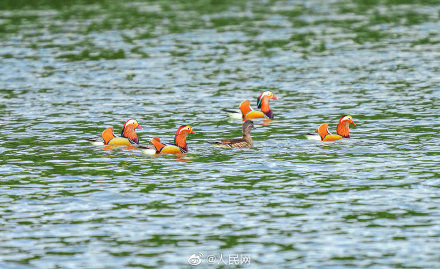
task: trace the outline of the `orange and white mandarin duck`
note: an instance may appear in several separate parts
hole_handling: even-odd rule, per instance
[[[159,138],[154,138],[151,140],[151,144],[153,144],[155,148],[155,153],[158,154],[176,154],[187,153],[188,151],[187,143],[186,142],[186,138],[188,134],[195,134],[195,133],[190,126],[186,125],[181,125],[176,132],[175,138],[173,144],[167,144],[161,143]],[[151,152],[147,152],[145,153],[149,153]]]
[[[353,121],[352,117],[348,115],[343,115],[339,120],[339,122],[336,129],[337,133],[335,136],[335,134],[331,134],[328,130],[328,124],[326,123],[322,124],[315,132],[316,133],[310,133],[306,135],[307,139],[326,141],[333,141],[338,140],[344,138],[350,138],[349,131],[349,125],[351,124],[356,125]]]
[[[259,113],[259,111],[255,111],[246,117],[246,114],[253,111],[250,107],[250,100],[249,103],[249,108],[246,108],[246,113],[245,113],[243,113],[243,108],[242,110],[243,101],[240,106],[240,110],[229,110],[225,109],[224,111],[227,112],[230,117],[234,119],[243,119],[243,120],[259,118],[263,118],[268,117],[266,118],[273,119],[274,115],[272,111],[269,106],[269,102],[271,98],[277,100],[278,98],[270,91],[263,91],[257,99],[257,107],[262,110],[260,111],[263,113]],[[245,102],[249,100],[244,101]]]
[[[247,120],[243,123],[242,128],[242,134],[243,134],[242,138],[236,139],[223,140],[218,142],[212,142],[211,144],[214,146],[225,148],[250,148],[253,146],[253,142],[251,136],[251,130],[255,128],[254,125],[253,121],[249,120]]]
[[[126,145],[139,144],[139,140],[137,135],[134,129],[143,129],[136,120],[130,119],[124,123],[121,133],[121,136],[119,137],[116,136],[113,131],[113,128],[109,127],[102,132],[101,137],[88,139],[92,144],[99,145],[108,145],[115,146]]]

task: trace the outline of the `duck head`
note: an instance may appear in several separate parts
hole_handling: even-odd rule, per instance
[[[244,136],[250,136],[251,130],[254,129],[255,129],[253,121],[249,120],[247,120],[243,123],[242,128],[243,137]]]
[[[143,127],[141,127],[137,121],[132,119],[130,119],[126,121],[123,126],[122,130],[121,135],[123,135],[124,131],[125,130],[127,126],[132,125],[133,125],[134,130],[135,129],[143,129]]]
[[[349,138],[349,125],[351,124],[356,125],[353,121],[352,116],[348,115],[343,115],[339,120],[337,128],[337,134],[343,136],[341,137]]]
[[[124,123],[121,133],[121,136],[129,139],[136,143],[139,143],[139,140],[135,132],[135,129],[143,129],[136,120],[130,119]]]
[[[181,125],[176,132],[176,134],[174,144],[178,146],[183,149],[185,149],[187,150],[186,138],[188,134],[196,134],[189,125]]]
[[[270,99],[274,99],[277,100],[278,98],[270,91],[264,91],[257,99],[257,105],[265,115],[271,119],[273,118],[273,113],[270,108],[269,105],[269,101]]]

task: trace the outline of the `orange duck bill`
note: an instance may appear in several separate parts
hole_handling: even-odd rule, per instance
[[[150,141],[154,146],[156,150],[156,154],[174,154],[187,153],[188,151],[187,143],[186,142],[186,138],[188,134],[196,134],[192,129],[190,126],[186,125],[181,125],[176,132],[175,141],[174,139],[174,144],[167,144],[161,143],[159,138],[154,138]]]

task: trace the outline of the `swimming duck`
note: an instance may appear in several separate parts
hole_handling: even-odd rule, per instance
[[[349,125],[351,124],[356,125],[353,121],[352,117],[349,115],[345,115],[340,118],[336,129],[337,133],[337,135],[330,134],[328,131],[328,124],[326,123],[322,124],[314,133],[310,133],[306,135],[307,139],[315,140],[328,141],[338,140],[342,138],[350,138],[349,131]]]
[[[154,153],[159,154],[174,154],[187,153],[188,151],[187,143],[186,142],[186,138],[188,134],[195,134],[195,133],[189,125],[181,125],[176,132],[175,138],[173,144],[167,144],[161,143],[159,138],[154,138],[151,140],[151,144],[153,144],[155,148],[156,152]]]
[[[247,120],[243,123],[242,128],[242,134],[243,134],[242,138],[236,139],[223,140],[219,142],[212,142],[211,144],[214,146],[225,148],[250,148],[253,146],[253,142],[251,136],[251,130],[255,128],[254,125],[253,121],[249,120]]]
[[[139,140],[136,133],[135,134],[135,129],[143,129],[136,120],[130,119],[124,123],[121,133],[121,136],[119,137],[116,136],[113,131],[113,128],[109,127],[102,132],[101,137],[86,139],[96,145],[126,145],[139,144]]]
[[[270,91],[263,91],[257,99],[257,106],[263,113],[254,114],[254,118],[262,118],[266,117],[270,119],[273,119],[274,117],[273,113],[269,106],[269,102],[271,98],[277,100],[278,98]],[[244,119],[241,107],[241,104],[240,106],[240,110],[232,110],[224,109],[225,113],[226,111],[230,117],[234,119]],[[250,100],[249,102],[249,107],[250,111],[254,111],[250,108]],[[250,119],[252,118],[247,118]]]

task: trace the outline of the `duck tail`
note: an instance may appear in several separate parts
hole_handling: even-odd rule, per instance
[[[221,110],[227,113],[241,113],[241,112],[237,110],[227,109],[223,109]]]
[[[110,127],[106,129],[102,132],[102,134],[101,135],[104,141],[104,143],[106,146],[109,142],[111,140],[116,137],[114,133],[112,128]]]

